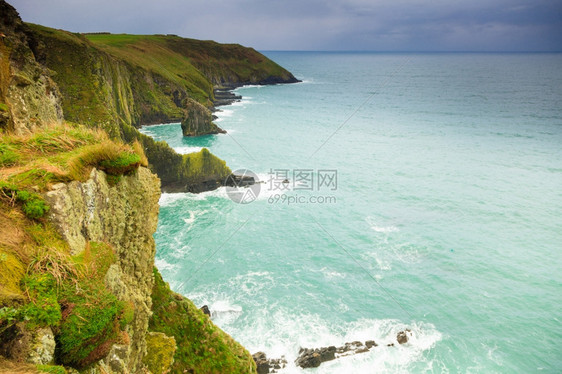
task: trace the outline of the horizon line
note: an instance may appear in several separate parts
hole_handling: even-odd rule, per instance
[[[541,51],[526,50],[518,51],[508,51],[466,50],[457,50],[453,51],[443,50],[404,50],[400,51],[386,50],[312,50],[270,49],[255,49],[261,52],[293,52],[316,53],[394,53],[398,54],[415,53],[444,53],[442,54],[449,53],[453,54],[457,53],[492,54],[518,54],[516,53],[525,54],[555,54],[562,53],[562,50],[547,51],[549,50]]]

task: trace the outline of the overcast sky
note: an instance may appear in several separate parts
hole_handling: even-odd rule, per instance
[[[24,21],[77,32],[108,31],[114,33],[150,34],[165,33],[200,39],[211,39],[221,42],[238,43],[261,50],[366,50],[389,51],[562,51],[562,0],[318,0],[54,0],[8,0],[19,12]]]

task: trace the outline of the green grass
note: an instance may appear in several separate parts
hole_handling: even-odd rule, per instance
[[[134,171],[144,163],[144,166],[148,166],[145,162],[144,153],[140,154],[136,153],[134,149],[129,146],[123,144],[119,144],[110,140],[106,140],[100,143],[84,147],[69,163],[70,170],[69,174],[72,179],[81,180],[86,180],[88,177],[92,168],[97,168],[104,171],[108,174],[114,176],[118,176],[130,173]],[[137,147],[137,151],[141,149]]]
[[[91,130],[77,125],[68,124],[55,126],[39,130],[33,134],[20,136],[0,134],[0,151],[9,150],[13,161],[8,165],[0,165],[0,167],[20,166],[7,175],[6,181],[15,186],[17,191],[31,189],[45,192],[52,184],[77,180],[83,181],[87,179],[92,168],[96,167],[110,175],[116,177],[133,172],[140,166],[147,166],[148,162],[142,146],[136,142],[131,145],[126,145],[119,141],[110,140],[102,130]],[[37,206],[31,198],[28,204],[28,212],[37,211]],[[27,200],[23,194],[20,200],[25,204]],[[119,177],[112,180],[118,181]]]
[[[18,163],[19,159],[19,156],[13,147],[7,144],[0,144],[0,167],[12,166]]]
[[[188,57],[178,53],[167,46],[166,41],[168,37],[155,35],[103,34],[89,34],[85,37],[104,51],[135,65],[151,71],[185,88],[191,97],[204,104],[209,104],[212,97],[212,85],[209,81],[198,69],[193,66]]]
[[[7,112],[9,110],[8,106],[4,103],[0,103],[0,112]]]
[[[31,219],[37,219],[41,218],[49,211],[49,207],[41,196],[37,193],[21,190],[15,185],[12,183],[8,183],[4,181],[0,181],[0,199],[6,199],[11,202],[20,202],[22,210],[27,217]]]
[[[39,372],[51,374],[67,374],[67,372],[65,368],[61,366],[55,365],[37,365],[36,367]]]
[[[111,246],[104,243],[96,243],[92,242],[86,250],[73,260],[78,270],[78,276],[70,281],[64,282],[59,293],[59,302],[62,307],[64,317],[61,322],[56,338],[58,345],[58,358],[62,364],[83,368],[104,357],[108,354],[112,344],[117,343],[122,339],[122,329],[133,320],[134,313],[131,306],[118,300],[105,286],[105,275],[111,264],[115,262],[116,258]]]
[[[27,322],[32,329],[35,326],[56,326],[62,318],[60,306],[57,301],[56,281],[53,275],[49,273],[32,273],[24,278],[23,282],[26,292],[30,298],[30,302],[25,305],[21,311],[23,319]]]

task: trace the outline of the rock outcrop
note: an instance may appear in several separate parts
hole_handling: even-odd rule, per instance
[[[61,123],[63,116],[58,88],[51,78],[47,70],[36,61],[38,57],[37,43],[27,25],[22,22],[14,8],[2,0],[0,4],[0,62],[0,128],[19,134],[31,132],[35,128],[54,123]]]
[[[206,135],[223,133],[227,133],[211,121],[213,120],[211,111],[202,105],[192,100],[188,100],[186,107],[187,111],[187,117],[181,122],[181,126],[183,135],[188,137]]]

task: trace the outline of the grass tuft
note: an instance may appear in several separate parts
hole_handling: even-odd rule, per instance
[[[12,166],[18,163],[19,159],[20,159],[19,156],[15,150],[14,147],[8,144],[0,144],[0,167],[3,167]]]
[[[16,201],[21,203],[23,211],[28,218],[35,219],[40,219],[49,211],[49,207],[42,197],[36,193],[23,190],[19,190],[17,186],[12,183],[0,181],[0,199],[5,198],[12,206]]]
[[[69,175],[74,179],[83,181],[87,179],[92,168],[97,168],[106,172],[107,174],[115,176],[127,174],[137,169],[142,164],[144,153],[140,155],[136,153],[134,149],[129,146],[123,144],[119,144],[110,140],[106,140],[101,143],[85,147],[81,151],[77,156],[70,161],[69,166]]]

